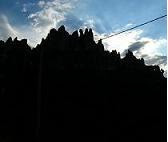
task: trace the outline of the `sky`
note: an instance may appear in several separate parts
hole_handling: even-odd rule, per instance
[[[0,0],[0,40],[6,40],[10,36],[13,38],[17,37],[20,39],[27,38],[30,46],[34,47],[41,42],[41,39],[46,37],[48,33],[51,28],[57,28],[64,24],[67,30],[67,31],[71,33],[75,30],[89,28],[93,29],[96,41],[101,38],[132,27],[150,20],[154,19],[167,13],[167,7],[166,0],[28,0]],[[129,48],[138,58],[145,58],[145,63],[151,65],[155,64],[159,66],[166,71],[164,75],[167,75],[167,17],[164,18],[144,26],[111,38],[102,41],[105,46],[105,49],[110,51],[115,49],[120,52],[123,57]]]

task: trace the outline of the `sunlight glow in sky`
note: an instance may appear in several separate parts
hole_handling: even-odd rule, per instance
[[[41,41],[42,37],[46,37],[48,33],[51,28],[57,28],[62,25],[65,25],[67,29],[70,33],[80,28],[93,28],[96,40],[107,35],[126,29],[145,22],[155,18],[167,14],[166,0],[107,0],[106,1],[102,0],[28,0],[0,0],[0,39],[5,40],[10,36],[14,38],[16,36],[21,39],[23,38],[27,38],[30,46],[35,47]],[[114,37],[103,41],[106,49],[111,51],[115,49],[123,55],[127,49],[132,50],[137,57],[144,57],[146,64],[158,64],[162,68],[166,70],[167,64],[167,18],[164,18],[148,25]]]

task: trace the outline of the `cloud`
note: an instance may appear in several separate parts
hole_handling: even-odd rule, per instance
[[[0,40],[4,40],[5,41],[10,37],[14,38],[17,37],[19,38],[17,39],[21,39],[25,38],[28,39],[28,43],[31,47],[35,47],[37,44],[38,43],[41,41],[41,37],[39,37],[39,33],[38,33],[35,31],[34,30],[31,26],[22,26],[16,27],[10,24],[9,20],[8,19],[5,15],[0,15]]]
[[[129,50],[128,49],[132,51],[137,55],[142,55],[146,54],[150,56],[158,55],[159,56],[167,56],[167,39],[162,37],[154,39],[154,38],[143,36],[144,31],[140,29],[136,29],[129,32],[125,32],[125,33],[108,38],[103,40],[104,45],[106,46],[109,51],[116,49],[117,50],[121,53],[125,52],[125,50]],[[95,39],[98,40],[98,39],[102,39],[108,36],[104,33],[100,34],[101,33],[96,33]],[[116,34],[112,32],[112,33],[108,34],[111,35]],[[116,30],[119,31],[119,29]]]
[[[154,64],[160,65],[161,64],[166,65],[167,63],[167,56],[159,56],[158,55],[151,57],[152,56],[147,56],[144,58],[148,59],[146,61],[147,64],[155,65]]]
[[[5,41],[10,37],[14,38],[17,37],[19,38],[17,39],[21,39],[25,38],[28,39],[28,44],[33,47],[35,47],[37,43],[38,43],[42,40],[39,38],[39,34],[33,30],[31,26],[23,26],[15,27],[12,25],[10,23],[8,19],[5,15],[0,15],[0,40],[4,40]]]
[[[19,34],[15,28],[11,26],[6,16],[4,15],[0,15],[0,22],[1,20],[0,25],[0,37],[2,40],[6,40],[7,39],[11,36],[11,37],[15,37],[19,35]]]
[[[80,20],[76,17],[71,14],[70,15],[71,11],[75,6],[75,2],[76,4],[78,0],[52,0],[48,1],[40,1],[37,3],[29,3],[23,4],[23,6],[21,12],[26,13],[28,14],[27,19],[28,17],[29,24],[25,25],[18,25],[15,27],[9,23],[8,18],[4,15],[0,15],[0,39],[5,40],[10,36],[14,38],[14,37],[23,38],[27,38],[30,46],[35,47],[39,42],[40,44],[41,39],[46,37],[51,28],[58,28],[62,22],[62,24],[67,24],[67,26],[68,30],[72,29],[72,30],[78,29],[77,25],[78,23],[80,28],[80,26],[83,25],[83,21]],[[69,20],[69,17],[74,18],[71,20],[76,20],[77,24],[76,24],[73,29],[72,28],[73,26],[70,27],[73,23],[74,22]],[[37,10],[34,12],[33,8]]]
[[[22,10],[22,12],[27,12],[27,8],[24,6]]]
[[[128,49],[130,45],[140,40],[141,36],[143,32],[142,30],[138,29],[139,30],[134,30],[130,32],[125,33],[115,36],[114,36],[111,38],[110,38],[103,40],[103,42],[107,49],[108,50],[110,51],[115,49],[119,52],[122,53],[127,49]],[[107,36],[106,34],[98,34],[96,38],[97,39],[103,38]],[[113,33],[108,34],[111,35],[116,34],[112,32]]]
[[[24,13],[29,12],[27,11],[31,10],[32,7],[35,6],[35,3],[30,3],[32,2],[23,4],[21,12],[22,11]]]
[[[141,44],[137,47],[137,50],[134,50],[134,52],[135,56],[140,58],[144,58],[146,64],[149,65],[158,65],[163,69],[166,71],[166,76],[167,74],[167,40],[163,38],[155,39],[154,39],[147,37],[142,37],[140,41],[143,45],[142,47]],[[144,44],[142,43],[147,42]]]
[[[144,58],[146,64],[149,65],[159,65],[161,69],[162,68],[165,71],[164,76],[167,76],[167,57],[166,50],[167,44],[167,40],[163,38],[157,39],[148,38],[144,37],[146,38],[142,37],[140,42],[132,44],[131,47],[132,47],[136,57],[143,58]]]
[[[125,27],[126,28],[130,28],[134,25],[132,23],[128,23]]]
[[[149,42],[147,41],[141,41],[143,42],[138,41],[130,45],[129,46],[129,50],[133,52],[133,51],[137,51],[141,49],[143,47]]]
[[[23,30],[22,35],[30,40],[30,45],[35,47],[41,40],[41,39],[46,37],[51,28],[57,28],[62,25],[60,24],[65,24],[65,22],[68,26],[68,29],[73,29],[69,26],[73,22],[68,19],[70,16],[68,18],[69,12],[70,14],[72,10],[75,6],[75,2],[76,4],[78,0],[52,0],[46,1],[42,0],[35,3],[28,3],[23,5],[23,7],[22,11],[23,11],[27,12],[28,16],[29,25],[27,27],[23,28],[20,28]],[[80,23],[80,20],[79,20],[74,16],[72,14],[71,18],[78,20],[78,23]],[[31,9],[36,9],[36,11],[35,11]],[[32,37],[33,35],[33,39]]]
[[[94,20],[92,19],[87,19],[87,20],[83,22],[83,28],[88,28],[88,27],[96,30],[95,27],[96,29],[95,24],[96,24]]]
[[[42,8],[45,6],[45,1],[39,1],[38,4],[39,7]]]
[[[149,41],[138,41],[128,46],[128,50],[127,48],[122,54],[122,56],[126,56],[124,55],[128,52],[126,51],[129,50],[133,52],[139,53],[139,50],[145,46],[148,42]]]
[[[132,51],[137,58],[144,58],[146,64],[149,65],[158,65],[163,69],[165,70],[165,77],[167,74],[167,39],[163,38],[154,39],[150,37],[144,37],[143,34],[144,31],[139,29],[135,29],[130,32],[127,32],[120,35],[115,36],[111,38],[104,40],[103,41],[104,44],[106,49],[110,51],[115,49],[119,52],[121,53],[121,57],[125,57],[125,53],[128,49]],[[103,34],[96,33],[96,40],[103,38],[107,36],[105,33]],[[110,33],[110,35],[113,35],[115,33]],[[116,31],[120,31],[119,29]]]
[[[31,13],[28,17],[28,18],[31,22],[32,26],[34,27],[36,31],[40,33],[45,33],[46,35],[48,31],[52,28],[58,27],[59,23],[63,21],[65,21],[66,14],[72,10],[74,6],[73,4],[75,0],[69,1],[71,0],[54,0],[50,1],[47,2],[45,1],[40,1],[36,4],[39,6],[40,10],[34,13]]]
[[[140,54],[145,53],[149,55],[153,55],[153,56],[155,55],[164,56],[162,55],[167,56],[167,51],[166,53],[167,49],[167,40],[166,38],[162,38],[154,39],[147,37],[142,37],[141,40],[141,42],[146,41],[149,43],[145,44],[143,48],[141,48],[140,52],[142,53]]]

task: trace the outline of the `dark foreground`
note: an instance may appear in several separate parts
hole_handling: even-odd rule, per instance
[[[167,100],[166,93],[166,79],[163,75],[163,71],[157,66],[146,66],[143,59],[137,59],[129,50],[124,59],[120,59],[120,54],[115,51],[110,52],[104,51],[104,47],[100,41],[96,44],[93,39],[93,34],[91,30],[84,33],[80,30],[80,37],[76,31],[71,35],[68,34],[62,26],[58,31],[52,29],[47,38],[42,40],[42,43],[33,49],[28,46],[26,40],[19,41],[16,39],[13,41],[9,38],[6,42],[0,41],[0,66],[1,64],[0,76],[0,141],[10,142],[15,141],[29,142],[34,141],[44,141],[48,142],[53,141],[96,142],[126,141],[135,142],[166,142],[166,126],[167,122],[166,111]]]

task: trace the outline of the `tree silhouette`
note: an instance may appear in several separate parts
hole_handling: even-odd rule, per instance
[[[124,58],[121,58],[119,53],[115,50],[111,52],[105,50],[101,40],[99,40],[97,44],[94,40],[92,29],[86,29],[84,33],[82,29],[69,34],[63,25],[58,30],[51,29],[46,39],[42,39],[41,43],[34,48],[29,47],[26,39],[21,40],[9,38],[6,42],[0,40],[0,111],[1,115],[0,120],[0,135],[2,140],[8,139],[8,141],[37,141],[37,139],[41,141],[94,141],[108,142],[111,141],[134,141],[147,142],[152,141],[161,142],[166,141],[166,79],[163,75],[164,71],[156,65],[152,66],[146,66],[143,59],[137,59],[129,49]],[[39,136],[37,138],[37,131]]]

